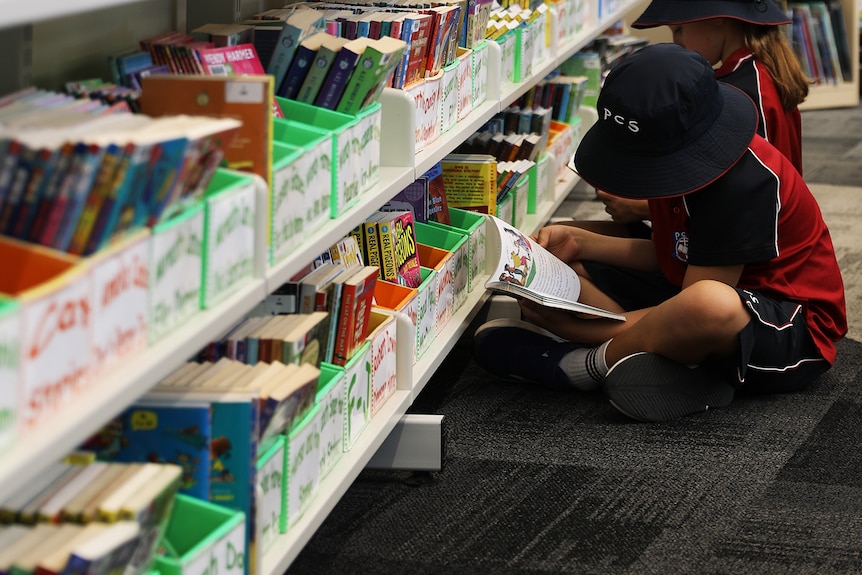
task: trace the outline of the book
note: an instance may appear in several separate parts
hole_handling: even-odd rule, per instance
[[[369,38],[358,38],[344,43],[338,52],[324,80],[323,85],[315,98],[314,106],[335,110],[345,91],[348,81],[370,40]]]
[[[72,497],[63,507],[61,521],[86,523],[82,517],[82,513],[87,504],[91,502],[98,495],[106,490],[108,486],[112,483],[128,468],[128,464],[115,463],[111,463],[106,465],[98,475],[89,481],[85,488]]]
[[[306,8],[299,8],[292,12],[290,16],[286,19],[282,27],[270,61],[266,69],[266,73],[274,77],[274,85],[280,87],[297,50],[302,41],[313,34],[324,30],[324,20],[322,12]]]
[[[204,76],[158,75],[144,78],[141,100],[141,109],[144,114],[158,117],[182,114],[188,114],[237,119],[241,121],[235,135],[223,149],[223,156],[229,168],[255,173],[268,182],[271,177],[273,122],[271,103],[273,97],[272,80],[269,76]]]
[[[364,251],[364,261],[371,266],[375,266],[379,268],[381,264],[379,242],[379,233],[376,221],[372,218],[362,224],[362,232]]]
[[[411,12],[405,17],[401,32],[401,39],[405,41],[407,48],[402,59],[400,71],[400,76],[397,81],[396,87],[408,87],[425,78],[425,67],[430,46],[429,41],[433,21],[433,17],[429,14],[417,12]]]
[[[86,442],[81,447],[94,451],[99,460],[132,463],[146,462],[176,464],[183,469],[181,491],[185,494],[207,500],[210,491],[209,476],[211,419],[210,406],[207,402],[177,404],[145,402],[141,401],[123,411]],[[105,511],[104,507],[100,507],[100,513],[114,513],[119,511],[119,502],[115,510]]]
[[[316,311],[306,314],[300,314],[298,322],[289,326],[287,330],[281,335],[282,347],[282,363],[300,364],[307,363],[316,367],[320,366],[325,348],[330,316],[329,311]]]
[[[526,299],[546,306],[613,320],[625,321],[625,316],[588,305],[578,301],[580,293],[580,278],[572,268],[513,226],[493,216],[488,216],[486,253],[493,265],[491,275],[485,283],[485,288],[498,293]]]
[[[341,303],[338,316],[338,326],[333,354],[333,364],[341,366],[346,365],[368,333],[368,321],[372,305],[374,288],[379,274],[379,268],[373,265],[364,267],[358,270],[348,279],[342,285]]]
[[[36,513],[36,519],[43,522],[60,523],[63,519],[63,512],[66,505],[78,495],[100,475],[105,472],[110,465],[103,462],[95,462],[82,467],[79,473],[71,478],[40,505]]]
[[[57,547],[62,545],[71,539],[84,528],[83,526],[74,524],[59,524],[52,530],[40,541],[25,552],[18,555],[12,563],[9,570],[9,575],[33,575],[37,565],[42,558]]]
[[[120,469],[120,472],[101,490],[94,493],[92,497],[84,503],[77,515],[77,520],[82,523],[99,522],[99,509],[104,501],[110,497],[114,492],[120,489],[140,471],[144,464],[142,463],[124,464]],[[119,466],[119,463],[111,466]]]
[[[78,525],[80,527],[72,537],[43,556],[38,562],[34,570],[34,575],[58,575],[67,563],[71,552],[75,547],[95,537],[102,531],[108,528],[109,524],[98,522],[93,522],[85,525]]]
[[[448,206],[461,208],[496,216],[497,205],[496,200],[496,160],[493,156],[481,154],[449,154],[441,160],[442,175],[445,189],[446,199]]]
[[[344,44],[349,41],[345,38],[335,36],[321,31],[304,41],[303,45],[307,44],[310,48],[315,50],[314,59],[296,95],[297,101],[309,104],[313,104],[324,83],[325,78]]]
[[[261,445],[271,445],[271,440],[280,434],[284,434],[313,407],[317,389],[320,370],[309,363],[284,365],[280,376],[269,381],[265,388],[261,390],[261,420],[260,424],[261,432]]]
[[[51,524],[41,523],[29,528],[26,533],[21,534],[17,534],[14,544],[7,547],[0,548],[0,573],[8,574],[17,557],[18,557],[39,545],[44,539],[57,531],[58,526]]]
[[[61,571],[61,575],[107,575],[112,574],[119,569],[124,569],[137,546],[140,535],[140,526],[134,521],[120,521],[110,525],[86,541],[73,548],[70,553],[67,563]]]
[[[324,32],[317,32],[317,33],[302,41],[297,48],[292,60],[285,73],[283,80],[276,90],[276,94],[282,98],[295,100],[300,88],[306,77],[316,57],[317,51],[317,41],[310,43],[309,40],[321,34],[327,34]]]
[[[381,211],[377,215],[381,268],[381,279],[412,288],[418,287],[421,282],[421,273],[417,250],[413,216],[411,210],[401,211]]]
[[[300,280],[300,290],[298,312],[307,314],[315,311],[318,307],[325,308],[325,292],[327,285],[345,269],[342,263],[326,262]],[[317,301],[322,298],[320,305]]]
[[[406,48],[406,43],[401,40],[388,37],[377,39],[369,39],[369,43],[360,57],[353,72],[349,78],[344,93],[335,110],[340,112],[354,115],[363,109],[377,101],[384,87],[389,85],[394,70]]]

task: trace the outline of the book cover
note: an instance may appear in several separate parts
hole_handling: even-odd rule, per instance
[[[366,107],[377,101],[384,87],[388,85],[392,74],[406,48],[406,43],[396,39],[387,37],[379,39],[369,39],[369,44],[363,52],[358,61],[354,71],[350,76],[343,95],[336,108],[337,111],[354,115]]]
[[[317,52],[317,48],[310,44],[307,39],[299,44],[291,62],[280,85],[277,87],[276,92],[279,97],[295,100],[300,88],[306,77],[316,57]],[[325,34],[325,32],[320,32],[316,34]]]
[[[315,106],[334,110],[337,106],[345,91],[347,83],[370,39],[366,38],[360,38],[343,43],[324,80],[323,85],[314,101]]]
[[[375,221],[371,219],[362,224],[363,245],[365,246],[364,259],[367,265],[379,267],[381,265],[380,254],[378,228]]]
[[[408,14],[404,21],[401,32],[401,39],[405,41],[408,47],[402,60],[403,68],[400,81],[400,87],[407,87],[425,78],[425,67],[430,46],[429,41],[433,17],[429,14],[416,12]]]
[[[61,575],[110,575],[125,568],[138,545],[141,534],[139,525],[132,521],[121,521],[113,524],[96,536],[74,548],[70,553],[67,563],[61,571]]]
[[[373,215],[373,219],[376,223],[377,227],[377,235],[380,261],[379,265],[380,269],[380,278],[397,284],[398,278],[395,257],[394,229],[393,228],[394,220],[392,212],[379,212]]]
[[[417,250],[413,214],[409,211],[400,211],[392,214],[392,231],[393,237],[396,274],[398,284],[413,288],[418,288],[421,282],[421,270]]]
[[[342,285],[341,306],[339,312],[339,323],[333,355],[333,364],[341,366],[345,366],[368,334],[368,320],[371,309],[374,289],[379,273],[379,267],[373,266],[366,266],[355,273]]]
[[[237,128],[235,136],[226,141],[222,151],[229,168],[252,172],[269,181],[271,174],[273,123],[271,103],[273,97],[272,80],[269,76],[200,76],[162,75],[143,78],[143,90],[140,101],[142,113],[157,117],[181,114],[186,114],[239,119],[242,125]]]
[[[280,86],[284,79],[288,69],[300,44],[304,39],[317,32],[323,31],[325,23],[322,12],[311,9],[302,8],[294,11],[287,19],[282,27],[270,61],[265,72],[273,77],[275,86]]]
[[[624,322],[626,316],[597,308],[578,301],[580,294],[580,278],[571,267],[514,227],[498,218],[489,216],[487,239],[487,256],[494,264],[491,275],[484,285],[486,289],[512,296],[528,299],[546,306]]]
[[[75,166],[67,181],[63,185],[55,202],[54,209],[43,239],[51,238],[49,245],[61,251],[66,251],[71,241],[73,232],[94,182],[105,151],[104,147],[93,144],[81,144],[77,150]]]
[[[496,160],[493,156],[478,154],[450,154],[441,161],[442,175],[448,206],[457,207],[492,215],[496,215],[496,175]]]
[[[99,168],[93,181],[92,187],[81,210],[80,215],[71,237],[67,251],[72,254],[83,255],[99,214],[112,191],[116,189],[118,173],[122,163],[126,161],[127,155],[126,147],[112,142],[106,146]]]
[[[340,263],[326,262],[319,267],[300,280],[300,299],[298,309],[299,313],[310,313],[315,311],[316,302],[318,293],[324,291],[328,285],[344,270],[344,266]]]
[[[304,42],[316,47],[315,57],[301,86],[300,86],[295,100],[309,104],[313,104],[324,83],[325,78],[344,44],[349,41],[345,38],[339,37],[323,32],[314,35]]]
[[[82,445],[82,449],[93,451],[100,461],[170,463],[181,466],[183,472],[180,487],[182,493],[207,500],[210,492],[210,464],[211,416],[209,403],[181,405],[149,404],[144,402],[127,408]]]

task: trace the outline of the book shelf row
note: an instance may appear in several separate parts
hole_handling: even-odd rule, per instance
[[[254,249],[250,276],[198,313],[123,362],[122,370],[107,371],[54,414],[50,426],[35,427],[27,436],[26,447],[20,441],[0,456],[0,485],[5,490],[21,486],[51,463],[66,454],[122,408],[131,404],[195,352],[215,334],[224,333],[284,281],[296,273],[320,251],[320,246],[332,245],[394,195],[447,155],[465,138],[514,101],[620,14],[620,9],[600,16],[598,7],[587,4],[578,32],[565,36],[565,43],[550,43],[544,57],[530,59],[531,69],[516,81],[503,76],[503,58],[500,43],[488,42],[487,76],[482,84],[486,97],[447,130],[417,146],[418,110],[416,97],[399,90],[385,90],[380,109],[380,166],[376,181],[363,190],[355,202],[305,235],[283,259],[273,263],[267,250]],[[286,568],[397,423],[488,297],[482,289],[470,291],[428,348],[405,375],[399,371],[397,387],[350,450],[320,484],[318,494],[293,529],[277,537],[262,561],[262,573],[280,573]],[[538,199],[534,214],[525,214],[517,225],[523,229],[535,229],[544,221],[575,183],[570,173],[567,179],[553,188],[552,198]],[[266,246],[266,223],[263,210],[256,212],[255,246]],[[260,205],[266,205],[267,188],[256,180],[249,195]],[[555,176],[562,160],[555,160]]]

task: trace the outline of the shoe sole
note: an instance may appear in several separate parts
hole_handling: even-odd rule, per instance
[[[504,318],[498,318],[485,323],[475,330],[474,337],[489,329],[512,328],[527,330],[542,336],[550,338],[559,343],[567,342],[568,341],[536,325],[520,319]]]
[[[609,370],[605,382],[605,392],[612,406],[632,419],[647,422],[658,422],[676,419],[715,408],[725,407],[732,401],[735,391],[733,385],[716,374],[701,368],[690,368],[652,353],[641,352],[622,359]]]

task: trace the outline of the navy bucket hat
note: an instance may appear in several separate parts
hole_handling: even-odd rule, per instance
[[[696,191],[718,179],[743,156],[755,133],[757,118],[754,102],[741,90],[716,80],[713,68],[700,54],[671,43],[649,45],[628,56],[612,69],[599,93],[597,108],[599,119],[585,134],[574,156],[574,167],[585,181],[596,188],[621,197],[646,199],[676,196]]]
[[[772,0],[652,0],[643,13],[631,24],[632,28],[640,29],[651,28],[666,25],[682,24],[706,19],[722,17],[735,19],[755,24],[766,25],[782,25],[791,23],[791,18]]]

